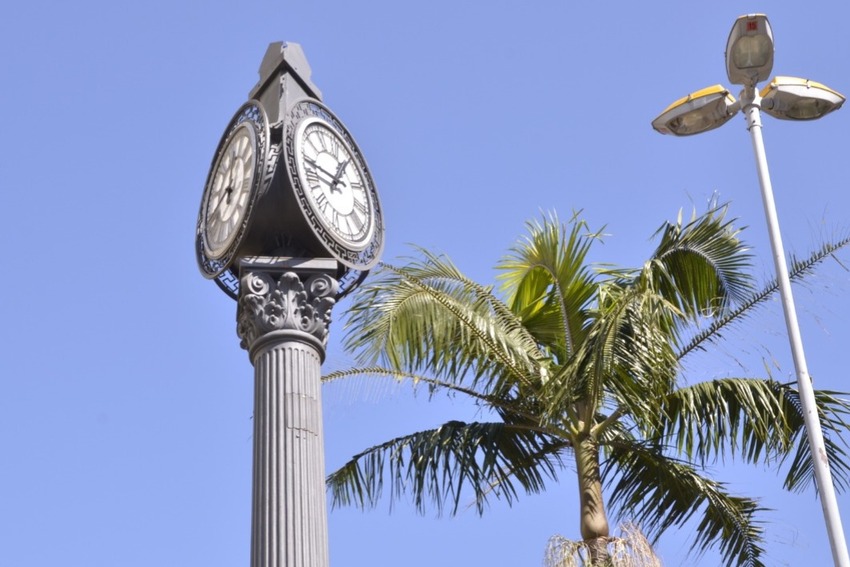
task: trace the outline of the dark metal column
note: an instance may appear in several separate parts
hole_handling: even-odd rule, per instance
[[[242,261],[237,320],[241,346],[248,351],[255,370],[253,491],[251,567],[328,567],[328,552],[323,431],[320,379],[332,309],[337,289],[336,262],[331,260],[300,260],[269,258],[250,258]]]

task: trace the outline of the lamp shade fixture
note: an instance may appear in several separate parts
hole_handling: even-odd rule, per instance
[[[735,99],[723,85],[715,85],[692,93],[676,101],[666,108],[652,123],[652,127],[660,133],[684,136],[701,133],[719,127],[730,119],[738,110]]]
[[[767,113],[776,118],[794,120],[812,120],[817,119],[841,107],[845,100],[844,96],[820,83],[800,78],[777,76],[761,91],[762,103],[762,109]]]
[[[725,53],[728,79],[731,83],[753,87],[758,83],[767,79],[772,71],[774,52],[774,44],[772,30],[766,15],[762,14],[742,15],[736,19],[729,36]]]

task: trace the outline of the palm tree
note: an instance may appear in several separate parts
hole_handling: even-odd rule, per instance
[[[564,225],[553,215],[528,223],[528,232],[498,264],[500,287],[481,285],[464,276],[448,259],[422,250],[402,268],[385,264],[356,295],[349,314],[346,347],[357,354],[360,367],[327,375],[327,381],[353,376],[387,377],[467,396],[496,417],[489,422],[450,421],[432,429],[392,439],[361,452],[327,478],[334,505],[373,506],[380,497],[387,476],[393,498],[408,490],[421,511],[428,502],[456,513],[462,498],[471,498],[480,513],[491,496],[513,502],[521,492],[538,493],[572,462],[579,482],[580,534],[591,565],[609,565],[609,508],[634,520],[653,541],[669,528],[697,517],[696,550],[718,548],[727,565],[762,565],[763,529],[755,514],[761,509],[755,499],[732,495],[724,484],[704,475],[705,466],[730,454],[748,463],[786,464],[785,488],[799,491],[813,482],[798,392],[794,385],[757,377],[721,378],[689,385],[681,375],[681,359],[716,342],[728,326],[745,318],[777,289],[775,281],[758,290],[748,272],[752,260],[731,221],[726,219],[727,206],[712,202],[706,213],[660,227],[658,248],[640,269],[592,269],[586,259],[592,244],[600,239],[577,215]],[[846,486],[849,471],[842,435],[850,405],[833,392],[818,391],[816,395],[833,473],[838,488]],[[793,261],[791,276],[797,280],[850,241],[848,237],[824,246],[805,261]]]

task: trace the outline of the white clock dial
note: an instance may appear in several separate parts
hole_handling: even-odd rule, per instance
[[[207,200],[205,205],[204,250],[208,257],[215,259],[220,257],[226,253],[239,232],[238,229],[242,222],[246,213],[256,175],[257,147],[256,135],[253,127],[245,122],[234,129],[225,147],[220,154],[214,167],[207,193]]]
[[[369,189],[364,181],[364,175],[351,149],[339,134],[321,118],[307,118],[299,125],[295,138],[295,151],[300,179],[311,208],[323,226],[330,231],[334,238],[352,249],[361,250],[371,242],[374,229],[374,208]]]

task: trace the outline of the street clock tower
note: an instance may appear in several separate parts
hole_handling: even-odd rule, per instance
[[[322,101],[321,93],[311,80],[311,69],[299,44],[278,42],[270,44],[259,68],[260,79],[226,127],[212,160],[198,214],[195,250],[201,273],[237,301],[237,333],[253,364],[255,376],[251,567],[328,567],[328,556],[324,453],[320,380],[332,309],[338,299],[353,290],[378,261],[385,241],[383,215],[373,178],[360,149],[344,124]]]

